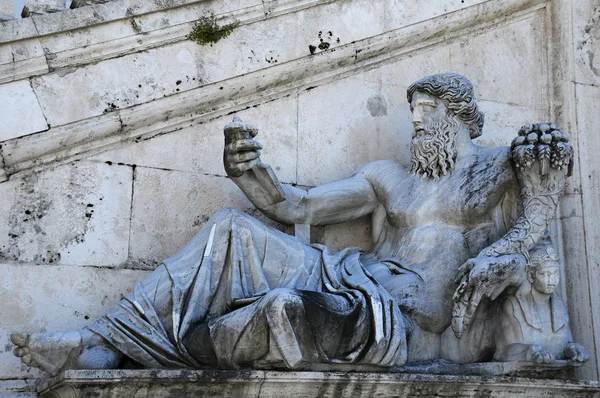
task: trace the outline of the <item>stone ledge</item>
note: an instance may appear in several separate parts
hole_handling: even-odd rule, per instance
[[[349,372],[244,371],[170,370],[79,370],[66,372],[56,377],[42,382],[39,389],[41,398],[92,397],[98,398],[135,396],[140,397],[177,397],[198,395],[205,397],[280,397],[284,395],[288,398],[313,396],[317,397],[441,397],[445,396],[460,397],[562,397],[567,396],[590,397],[600,397],[600,382],[586,381],[546,380],[510,377],[450,376],[395,373]]]

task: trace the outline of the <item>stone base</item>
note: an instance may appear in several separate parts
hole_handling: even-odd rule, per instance
[[[335,397],[455,397],[563,397],[567,396],[588,397],[600,397],[600,382],[585,381],[545,380],[511,377],[451,376],[394,373],[352,372],[243,371],[119,370],[105,370],[99,371],[80,370],[66,372],[42,383],[39,390],[41,398],[71,398],[144,397],[177,398],[189,396],[216,397],[262,397],[266,398]]]

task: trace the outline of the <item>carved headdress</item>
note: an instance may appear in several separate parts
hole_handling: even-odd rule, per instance
[[[412,102],[412,97],[416,91],[424,92],[441,99],[444,103],[446,107],[468,126],[471,139],[481,136],[484,123],[484,114],[480,111],[475,99],[473,86],[467,78],[459,74],[453,73],[444,73],[428,76],[426,76],[412,84],[407,90],[408,103]]]
[[[537,245],[530,250],[529,255],[529,262],[531,267],[535,268],[541,264],[548,262],[558,262],[559,258],[556,252],[552,246],[552,243],[548,241],[542,241]]]

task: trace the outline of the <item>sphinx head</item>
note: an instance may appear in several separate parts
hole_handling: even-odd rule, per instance
[[[559,281],[559,257],[551,246],[544,243],[533,248],[530,252],[530,258],[529,263],[527,266],[527,277],[534,289],[540,293],[548,295],[553,294]]]
[[[461,128],[466,130],[471,138],[475,138],[481,135],[484,118],[475,101],[473,88],[468,79],[461,75],[453,73],[444,73],[425,77],[412,84],[407,91],[407,95],[413,117],[414,130],[411,145],[411,171],[416,174],[428,178],[437,179],[447,174],[453,169],[457,155],[456,142],[456,136]]]

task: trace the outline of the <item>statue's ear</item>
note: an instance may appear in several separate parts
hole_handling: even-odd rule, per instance
[[[527,274],[527,278],[530,283],[533,283],[535,279],[535,270],[528,270],[526,274]]]

